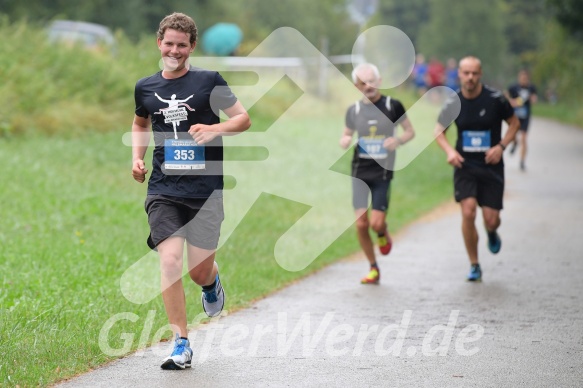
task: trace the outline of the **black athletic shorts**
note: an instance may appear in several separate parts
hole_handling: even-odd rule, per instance
[[[525,132],[528,131],[529,123],[530,119],[528,118],[524,119],[519,119],[520,125],[519,131],[520,130]]]
[[[476,198],[479,206],[484,206],[499,210],[503,209],[504,175],[504,171],[503,167],[478,166],[466,165],[461,168],[454,168],[454,180],[455,200],[459,202],[464,199],[471,197]]]
[[[354,209],[365,209],[369,207],[369,189],[372,197],[372,209],[387,212],[389,206],[390,194],[390,180],[361,180],[367,185],[358,184],[358,179],[353,179],[353,205]]]
[[[175,197],[163,195],[148,195],[145,202],[145,209],[148,216],[148,222],[150,226],[150,234],[146,242],[150,249],[154,249],[167,238],[177,236],[185,238],[189,244],[203,249],[214,250],[218,245],[221,224],[224,218],[223,203],[223,198],[196,199]]]

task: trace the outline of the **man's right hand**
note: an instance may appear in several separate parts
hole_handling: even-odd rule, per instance
[[[145,167],[145,165],[144,161],[140,159],[136,159],[133,163],[132,168],[132,175],[135,180],[140,183],[142,183],[145,181],[145,177],[148,171]]]
[[[346,149],[351,145],[352,141],[352,136],[344,135],[343,135],[340,140],[340,142],[339,142],[342,149]]]
[[[455,150],[452,150],[447,153],[447,162],[451,165],[455,167],[460,168],[462,167],[462,163],[465,161],[463,157]]]

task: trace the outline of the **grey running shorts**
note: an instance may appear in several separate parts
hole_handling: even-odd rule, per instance
[[[177,236],[185,238],[188,244],[204,249],[212,250],[217,249],[221,224],[224,218],[223,197],[203,199],[184,198],[162,195],[148,195],[145,202],[145,209],[148,216],[148,222],[150,226],[150,234],[147,241],[149,247],[154,250],[161,242],[170,237]]]

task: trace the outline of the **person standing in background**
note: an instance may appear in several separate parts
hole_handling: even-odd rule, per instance
[[[453,58],[449,58],[447,62],[445,73],[445,86],[455,91],[459,88],[459,82],[457,65],[457,61]]]
[[[415,88],[420,96],[424,95],[427,90],[428,85],[427,84],[427,74],[428,66],[426,62],[425,63],[425,58],[423,54],[417,54],[415,60],[415,64],[411,76],[413,80]]]

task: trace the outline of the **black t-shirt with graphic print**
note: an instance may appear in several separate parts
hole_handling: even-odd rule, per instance
[[[499,143],[502,137],[502,121],[508,119],[514,115],[514,110],[508,101],[501,92],[482,84],[482,92],[476,98],[466,99],[461,92],[456,93],[461,103],[461,110],[455,121],[457,128],[457,134],[456,149],[465,160],[464,164],[469,163],[475,166],[485,167],[490,166],[503,169],[503,158],[497,165],[486,165],[485,160],[485,152],[491,147]],[[446,128],[451,124],[449,121],[458,107],[455,99],[448,99],[439,115],[438,122]]]
[[[352,176],[365,180],[392,180],[395,157],[395,152],[386,150],[382,145],[386,138],[394,136],[395,129],[406,117],[404,108],[400,101],[383,95],[373,104],[360,101],[350,106],[346,113],[345,126],[358,134],[358,142],[355,147],[352,163]]]
[[[192,67],[185,75],[176,79],[165,79],[160,72],[139,80],[135,87],[135,112],[138,117],[151,118],[155,145],[153,156],[151,175],[148,182],[148,195],[160,194],[185,198],[205,198],[222,196],[223,183],[223,154],[222,139],[219,135],[209,143],[197,147],[188,133],[190,126],[199,123],[209,125],[219,123],[219,111],[233,106],[237,100],[220,74],[216,72]]]

